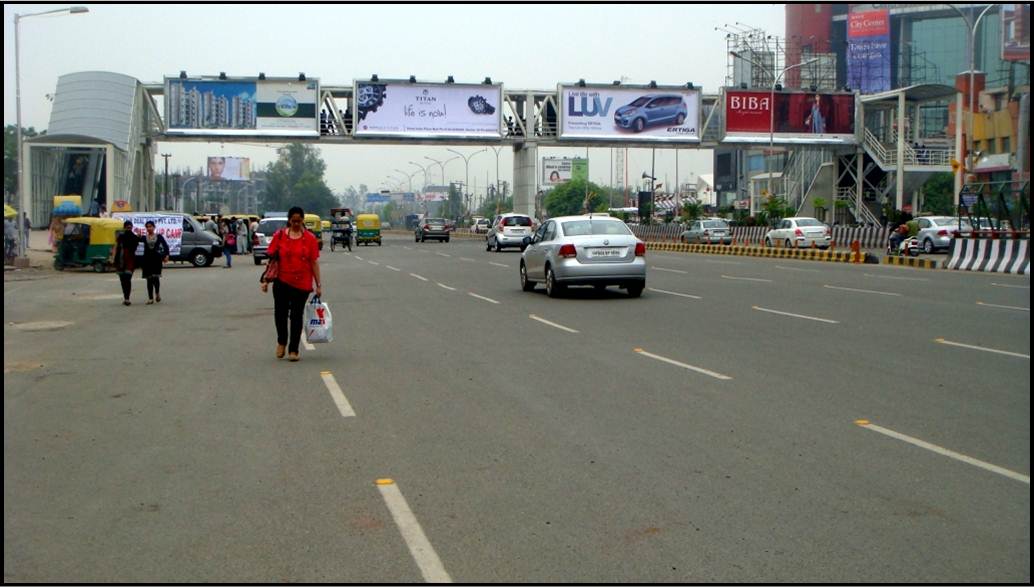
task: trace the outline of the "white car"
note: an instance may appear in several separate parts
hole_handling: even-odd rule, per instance
[[[471,228],[471,232],[476,234],[480,234],[487,233],[490,225],[488,218],[478,218],[473,221]]]
[[[524,238],[531,236],[538,226],[536,220],[524,214],[514,213],[507,213],[497,216],[488,233],[486,240],[486,250],[491,251],[501,252],[503,248],[517,248],[524,249]]]
[[[959,232],[964,236],[969,236],[972,230],[972,226],[966,218],[962,219],[961,226],[957,217],[943,216],[928,216],[916,218],[919,230],[916,237],[924,253],[929,254],[942,250],[947,250],[950,246],[954,233]]]
[[[781,220],[779,224],[765,235],[765,245],[769,247],[777,246],[776,243],[786,248],[810,248],[813,244],[821,249],[828,249],[831,243],[831,228],[815,218],[807,217],[792,217]]]

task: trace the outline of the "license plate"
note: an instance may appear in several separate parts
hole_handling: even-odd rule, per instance
[[[622,256],[620,250],[616,249],[590,249],[590,258],[599,258],[618,257]]]

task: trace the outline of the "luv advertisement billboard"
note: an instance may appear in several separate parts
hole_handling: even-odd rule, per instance
[[[885,92],[891,90],[890,21],[889,9],[856,12],[848,13],[848,45],[847,49],[848,83],[849,87],[858,89],[864,94]]]
[[[426,84],[403,82],[369,83],[356,81],[354,88],[355,104],[354,115],[354,135],[373,137],[382,136],[438,138],[501,138],[502,85]]]
[[[774,122],[772,118],[772,94],[765,90],[739,90],[728,88],[725,95],[725,135],[722,142],[734,142],[764,144],[769,141],[770,127],[774,129],[773,141],[779,143],[810,144],[832,143],[839,144],[853,144],[857,142],[855,134],[855,95],[844,93],[776,92],[774,96]]]
[[[561,116],[559,134],[559,139],[611,139],[624,141],[663,142],[700,142],[700,90],[684,88],[642,88],[559,86]]]
[[[197,79],[166,78],[164,100],[168,133],[237,136],[319,136],[317,105],[319,92],[318,80],[234,78],[224,80],[207,78]]]

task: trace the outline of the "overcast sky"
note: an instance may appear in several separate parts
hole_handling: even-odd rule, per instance
[[[88,14],[33,17],[20,22],[22,126],[47,127],[52,106],[46,95],[54,93],[58,76],[75,71],[103,70],[125,74],[146,82],[157,82],[184,69],[191,76],[227,74],[231,76],[295,76],[301,71],[327,85],[351,85],[352,80],[378,73],[382,77],[442,81],[450,74],[459,82],[479,82],[487,75],[508,89],[552,89],[560,82],[608,83],[625,75],[629,83],[683,84],[690,80],[710,95],[723,83],[726,69],[725,34],[714,27],[741,22],[784,35],[784,8],[782,4],[716,5],[251,5],[88,5]],[[407,162],[429,163],[423,157],[449,158],[446,147],[344,146],[321,146],[330,188],[339,193],[347,186],[365,183],[373,190],[386,186],[385,178],[395,169],[417,170]],[[160,152],[171,153],[170,168],[203,166],[206,155],[249,156],[257,169],[275,159],[275,146],[216,143],[161,143]],[[4,123],[15,124],[14,15],[59,8],[63,5],[4,4]],[[679,178],[712,171],[711,150],[680,149]],[[482,191],[486,179],[495,182],[496,156],[490,151],[472,158],[470,183]],[[604,185],[610,182],[611,149],[590,149],[590,179]],[[657,180],[675,183],[675,151],[657,150]],[[650,149],[629,149],[629,179],[650,168]],[[539,156],[582,156],[585,148],[539,148]],[[512,153],[507,148],[499,155],[500,179],[512,179]],[[446,165],[446,180],[463,180],[462,160]],[[436,165],[430,176],[438,184],[441,175]],[[467,154],[481,148],[462,147]]]

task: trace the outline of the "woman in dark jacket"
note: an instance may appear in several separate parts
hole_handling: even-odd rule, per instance
[[[148,221],[145,225],[147,233],[143,238],[144,250],[141,263],[142,275],[147,280],[148,298],[148,305],[161,301],[160,290],[160,279],[163,263],[168,261],[169,247],[163,236],[155,233],[155,225],[153,221]]]
[[[124,224],[124,230],[117,236],[114,258],[115,269],[118,272],[124,298],[123,302],[126,306],[130,305],[131,281],[136,263],[136,252],[140,239],[133,231],[133,222],[126,220]]]

